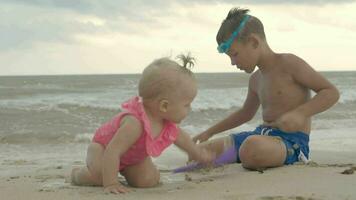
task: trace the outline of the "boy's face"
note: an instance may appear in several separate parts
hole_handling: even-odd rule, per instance
[[[247,73],[252,73],[254,70],[257,64],[258,58],[258,53],[257,48],[254,47],[252,42],[250,41],[245,42],[237,41],[235,40],[231,46],[231,47],[227,53],[227,54],[230,58],[231,62],[231,65],[235,66],[239,69],[244,71]]]

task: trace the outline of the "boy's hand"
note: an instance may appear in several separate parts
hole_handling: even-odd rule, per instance
[[[194,143],[197,143],[199,140],[199,143],[203,142],[208,140],[211,136],[209,133],[205,132],[201,133],[198,135],[194,137],[193,138]]]
[[[131,191],[126,187],[122,185],[119,183],[115,184],[109,185],[104,188],[104,192],[107,193],[119,194],[120,193],[127,193]]]
[[[292,132],[301,131],[303,128],[303,126],[306,122],[306,117],[299,112],[295,111],[291,111],[289,112],[288,112],[279,117],[276,121],[269,123],[265,123],[263,124],[268,126],[275,127],[276,127],[285,132]]]

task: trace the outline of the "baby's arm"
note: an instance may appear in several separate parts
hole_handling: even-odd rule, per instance
[[[251,120],[255,115],[259,107],[260,103],[258,96],[256,92],[257,78],[257,74],[256,72],[250,77],[248,89],[248,93],[245,101],[241,109],[238,110],[229,115],[228,117],[219,122],[202,133],[198,135],[193,138],[193,141],[196,142],[198,141],[203,142],[207,140],[214,135],[221,132],[234,128]]]
[[[211,153],[213,152],[208,151],[204,148],[200,147],[193,142],[189,135],[182,130],[180,128],[180,132],[174,144],[184,151],[187,152],[188,156],[194,160],[195,160],[202,163],[207,163],[212,162],[215,157],[215,154]]]
[[[142,131],[142,125],[135,117],[127,115],[122,120],[119,128],[114,136],[106,148],[103,155],[103,164],[102,169],[103,183],[104,191],[112,193],[123,193],[128,192],[128,189],[123,186],[118,182],[117,177],[117,168],[120,162],[121,161],[117,158],[122,156],[136,141],[139,138]]]

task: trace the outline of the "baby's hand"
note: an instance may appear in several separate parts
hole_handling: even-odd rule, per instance
[[[199,163],[207,164],[212,163],[215,158],[216,158],[216,154],[213,152],[201,147],[199,147],[200,151],[199,155],[196,159],[196,161],[201,162]]]
[[[124,186],[118,183],[110,185],[109,185],[104,188],[104,192],[107,193],[119,194],[120,193],[126,193],[130,192],[130,190]]]

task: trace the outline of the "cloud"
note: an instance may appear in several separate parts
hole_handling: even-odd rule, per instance
[[[79,34],[91,34],[111,32],[119,32],[125,34],[141,34],[146,30],[154,28],[161,29],[168,28],[167,24],[160,23],[162,18],[177,15],[176,6],[187,7],[198,5],[229,4],[235,5],[238,4],[267,4],[271,5],[290,4],[322,5],[355,2],[354,0],[291,0],[287,1],[283,0],[192,0],[120,0],[48,0],[2,0],[0,4],[0,37],[5,39],[0,45],[0,50],[9,50],[19,48],[27,48],[39,42],[58,42],[70,44],[78,42],[75,36]]]
[[[331,4],[335,4],[355,2],[355,0],[241,0],[237,2],[237,1],[232,0],[220,1],[218,0],[214,2],[232,3],[234,4],[238,3],[257,4],[294,4],[301,5],[299,4],[310,5],[316,5]]]
[[[44,9],[31,6],[5,5],[0,6],[0,36],[3,40],[0,46],[0,50],[9,50],[17,48],[26,48],[37,42],[59,42],[70,43],[74,42],[72,35],[78,33],[94,33],[98,31],[97,25],[93,23],[80,21],[77,14],[65,12],[56,12],[54,8],[48,9]]]
[[[267,32],[274,34],[268,34],[269,41],[282,51],[301,52],[310,57],[318,50],[319,54],[328,57],[344,50],[342,46],[350,50],[345,60],[352,60],[351,51],[355,46],[354,32],[349,30],[355,30],[355,16],[354,11],[356,4],[347,4],[356,1],[340,0],[327,0],[323,1],[297,0],[286,1],[278,0],[178,0],[101,0],[0,0],[0,61],[3,67],[2,74],[34,74],[73,73],[117,73],[138,72],[156,56],[170,52],[180,52],[188,49],[198,56],[204,71],[226,70],[216,66],[230,65],[225,57],[215,54],[216,44],[214,40],[216,30],[230,7],[242,5],[252,9],[252,14],[263,19]],[[326,63],[325,58],[318,58],[313,63]],[[315,47],[311,52],[304,49],[310,49],[308,45]],[[303,39],[293,40],[294,37]],[[337,59],[342,63],[342,59]]]
[[[161,13],[166,14],[164,9],[168,9],[174,5],[190,6],[197,5],[226,4],[236,5],[247,4],[275,4],[282,5],[280,4],[309,5],[314,5],[335,4],[356,2],[356,0],[242,0],[238,1],[234,0],[152,0],[148,1],[144,0],[75,0],[77,1],[69,0],[2,0],[1,4],[24,5],[43,8],[52,8],[58,10],[69,10],[81,14],[93,15],[105,18],[114,18],[118,16],[122,16],[129,20],[134,20],[138,19],[141,20],[149,15]]]
[[[0,50],[9,50],[17,48],[26,48],[38,42],[53,42],[76,43],[75,35],[82,34],[90,34],[112,32],[120,32],[130,34],[142,33],[145,27],[154,27],[161,28],[157,19],[164,16],[169,16],[171,12],[168,5],[161,4],[160,1],[154,1],[146,6],[138,1],[96,1],[90,0],[86,1],[82,0],[77,1],[65,0],[58,1],[32,0],[25,1],[19,0],[9,1],[5,0],[0,3],[0,37],[5,39],[0,46]],[[167,7],[167,9],[159,9],[159,7]]]

